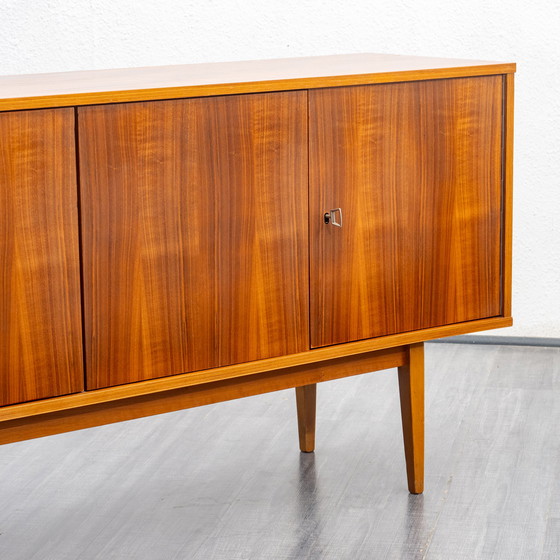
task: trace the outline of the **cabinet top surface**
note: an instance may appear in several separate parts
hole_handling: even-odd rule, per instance
[[[472,60],[380,54],[348,54],[324,56],[216,63],[68,72],[26,75],[0,76],[0,111],[23,109],[176,98],[341,86],[510,73],[515,72],[515,64]]]

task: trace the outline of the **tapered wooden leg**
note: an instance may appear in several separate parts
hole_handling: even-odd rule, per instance
[[[413,494],[419,494],[423,492],[424,482],[424,347],[423,343],[409,345],[409,364],[398,368],[400,398],[406,465],[409,491]]]
[[[296,398],[299,436],[300,450],[303,452],[313,452],[315,445],[316,401],[316,384],[313,384],[296,388]]]

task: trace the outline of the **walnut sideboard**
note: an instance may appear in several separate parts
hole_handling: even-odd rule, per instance
[[[307,58],[0,77],[0,443],[6,443],[273,391],[295,387],[301,451],[314,450],[316,383],[396,366],[398,370],[409,491],[422,493],[424,432],[423,341],[511,325],[511,271],[513,64],[389,55],[362,54]]]

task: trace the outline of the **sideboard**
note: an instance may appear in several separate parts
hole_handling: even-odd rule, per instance
[[[409,492],[423,492],[424,414],[423,341],[511,325],[511,285],[513,64],[392,55],[360,54],[335,56],[0,77],[0,443],[7,443],[288,388],[295,388],[301,451],[314,451],[317,382],[396,367],[398,374]]]

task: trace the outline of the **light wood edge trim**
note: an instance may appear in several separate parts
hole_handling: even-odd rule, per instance
[[[115,103],[224,95],[321,88],[423,80],[492,75],[504,74],[515,71],[515,63],[499,64],[396,72],[319,77],[299,78],[280,80],[200,85],[145,89],[77,93],[4,99],[0,99],[0,111],[16,110]]]
[[[306,352],[241,364],[177,375],[58,397],[3,407],[0,411],[0,422],[32,415],[79,407],[165,391],[227,379],[252,375],[267,371],[276,370],[328,360],[450,336],[511,326],[513,320],[509,317],[496,317],[415,331],[311,350]]]
[[[4,444],[148,416],[276,391],[401,366],[408,362],[409,357],[406,347],[397,347],[362,355],[339,358],[333,360],[295,367],[284,370],[267,371],[253,376],[222,380],[200,385],[175,389],[161,393],[141,395],[110,402],[101,402],[72,409],[54,411],[49,413],[9,420],[0,424],[0,444]]]
[[[503,139],[504,145],[503,182],[503,205],[502,270],[502,314],[509,317],[512,313],[512,232],[513,210],[513,131],[514,109],[514,74],[506,74],[504,78],[504,135]]]

